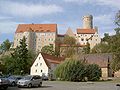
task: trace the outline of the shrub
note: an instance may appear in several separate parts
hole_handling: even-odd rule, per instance
[[[81,62],[77,60],[67,60],[61,64],[56,68],[55,72],[56,78],[60,78],[60,80],[73,81],[83,81],[85,77],[85,65]]]
[[[59,65],[58,66],[55,71],[54,73],[55,73],[56,78],[59,78],[59,80],[70,81],[85,81],[86,76],[89,81],[96,81],[100,79],[101,74],[101,70],[98,65],[94,64],[89,65],[89,64],[87,65],[83,62],[76,60],[72,60],[73,59],[69,60],[65,60],[65,62],[64,62]]]
[[[100,79],[101,75],[101,70],[99,66],[95,64],[90,64],[86,66],[86,70],[87,74],[86,72],[87,75],[86,75],[88,79],[88,81],[96,81]]]

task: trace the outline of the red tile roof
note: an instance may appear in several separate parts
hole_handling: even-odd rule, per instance
[[[57,32],[57,24],[19,24],[17,29],[16,32],[17,33],[19,33],[27,31],[40,32]]]
[[[56,64],[60,64],[61,62],[65,60],[65,58],[61,57],[55,57],[55,56],[43,53],[40,54],[43,56],[43,57],[48,67],[50,68],[50,64],[52,63]]]
[[[94,29],[77,29],[77,34],[95,34],[96,30]]]

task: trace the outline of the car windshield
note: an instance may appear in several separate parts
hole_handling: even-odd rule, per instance
[[[22,78],[25,80],[31,80],[32,76],[26,76]]]

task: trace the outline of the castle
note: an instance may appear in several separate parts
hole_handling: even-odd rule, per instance
[[[24,35],[26,38],[26,42],[28,49],[30,49],[37,52],[40,52],[42,48],[43,47],[47,45],[48,45],[52,44],[55,48],[55,41],[57,37],[63,39],[64,37],[64,35],[59,35],[57,31],[58,31],[57,26],[57,24],[19,24],[15,33],[14,39],[14,43],[13,48],[15,48],[20,45],[19,44],[20,39],[22,39]],[[75,38],[76,38],[77,42],[80,46],[85,46],[87,43],[87,41],[90,45],[91,50],[95,45],[101,42],[101,39],[98,33],[98,31],[97,27],[93,28],[93,17],[92,15],[88,15],[83,17],[83,28],[78,28],[76,33],[73,33],[71,29],[69,28],[66,33],[66,34]]]

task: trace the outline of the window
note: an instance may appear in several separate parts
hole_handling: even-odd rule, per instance
[[[42,70],[41,71],[42,73]]]
[[[37,69],[34,71],[37,72]]]
[[[35,66],[36,68],[38,66],[38,62]]]
[[[81,40],[82,41],[84,41],[83,37]]]
[[[40,67],[42,64],[43,63],[40,63]]]
[[[85,40],[88,41],[88,39]]]
[[[40,59],[42,57],[39,57],[39,61]]]

